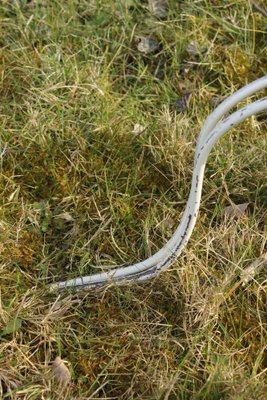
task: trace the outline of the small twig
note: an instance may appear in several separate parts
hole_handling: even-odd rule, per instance
[[[265,17],[267,18],[267,11],[264,10],[266,9],[264,9],[253,1],[252,5],[254,9],[260,13]]]

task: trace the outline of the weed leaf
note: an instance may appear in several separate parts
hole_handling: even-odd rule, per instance
[[[22,320],[21,319],[16,317],[17,318],[12,319],[8,322],[6,326],[1,333],[0,336],[5,336],[9,334],[12,334],[16,332],[20,329],[22,324]]]

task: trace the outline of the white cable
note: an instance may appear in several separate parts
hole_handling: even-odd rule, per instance
[[[101,286],[108,282],[118,282],[144,280],[148,279],[168,267],[171,263],[181,252],[187,243],[191,235],[196,222],[200,203],[203,181],[205,167],[208,156],[212,148],[219,138],[240,122],[253,115],[261,112],[267,110],[267,99],[265,98],[250,104],[234,113],[219,123],[224,114],[247,97],[262,89],[267,87],[267,76],[264,76],[241,89],[220,104],[207,119],[204,124],[199,136],[196,148],[195,161],[190,194],[181,222],[173,235],[167,243],[154,255],[143,261],[126,267],[122,267],[105,272],[94,274],[90,276],[79,277],[50,285],[50,289],[79,288]]]

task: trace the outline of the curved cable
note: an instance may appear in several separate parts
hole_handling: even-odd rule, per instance
[[[143,261],[132,265],[90,275],[67,280],[50,285],[50,289],[76,288],[80,288],[101,286],[108,282],[133,281],[148,279],[168,267],[171,263],[181,252],[187,243],[191,235],[196,222],[200,203],[203,181],[205,167],[208,156],[212,148],[219,138],[239,123],[251,116],[261,112],[267,110],[267,99],[265,98],[250,104],[237,111],[219,123],[224,114],[244,99],[262,89],[267,87],[267,76],[264,76],[239,90],[221,103],[206,120],[201,131],[197,142],[195,155],[194,168],[189,198],[180,223],[173,235],[165,245],[152,256]]]

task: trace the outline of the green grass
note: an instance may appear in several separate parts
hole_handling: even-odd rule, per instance
[[[178,224],[189,193],[196,138],[204,120],[213,108],[209,101],[216,95],[226,96],[251,81],[267,73],[267,22],[263,15],[253,12],[248,1],[169,1],[168,19],[160,20],[150,13],[146,2],[128,0],[2,1],[0,7],[0,136],[1,140],[0,193],[0,399],[132,399],[183,400],[266,399],[266,322],[266,277],[263,271],[245,286],[240,285],[239,273],[266,250],[266,223],[267,189],[266,182],[267,130],[266,115],[251,118],[221,140],[211,154],[206,171],[200,216],[188,246],[171,268],[152,281],[143,284],[118,287],[111,286],[100,292],[80,292],[76,294],[50,295],[46,286],[49,282],[92,272],[100,265],[118,265],[144,259],[162,246]],[[63,392],[51,378],[51,364],[57,355],[65,360],[72,373],[72,385]],[[237,221],[224,219],[223,209],[232,202],[252,204],[252,212]],[[153,37],[159,41],[156,53],[144,55],[137,50],[137,35]],[[187,108],[183,113],[175,111],[174,103],[186,92],[191,93]],[[195,58],[187,49],[192,40],[202,52]],[[135,123],[147,128],[139,136],[133,133]]]

